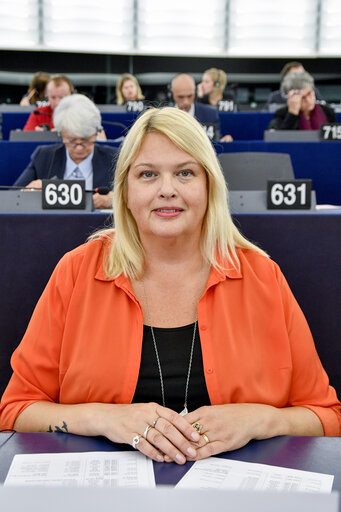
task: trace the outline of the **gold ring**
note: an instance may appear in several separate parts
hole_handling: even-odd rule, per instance
[[[197,422],[196,422],[192,424],[192,427],[200,434],[203,427],[202,424],[201,424]]]
[[[205,434],[201,434],[201,435],[206,442],[207,443],[209,443],[210,442],[208,436]]]

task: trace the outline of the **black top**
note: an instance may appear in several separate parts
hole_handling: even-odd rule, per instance
[[[157,346],[163,377],[165,400],[165,406],[179,412],[183,411],[186,385],[194,325],[195,324],[174,328],[153,328]],[[150,326],[144,326],[143,340],[140,371],[136,389],[132,402],[139,403],[154,401],[162,405],[162,397],[159,372]],[[210,404],[204,376],[200,339],[197,327],[193,356],[192,365],[188,389],[188,397],[187,404],[188,410],[192,411],[201,406]]]
[[[274,114],[274,117],[270,123],[267,129],[284,130],[298,130],[300,122],[300,115],[295,115],[290,113],[287,106],[279,108]],[[336,115],[334,111],[331,107],[326,104],[319,104],[326,116],[327,122],[330,123],[336,122]]]

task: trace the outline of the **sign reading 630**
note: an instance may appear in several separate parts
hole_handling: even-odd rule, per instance
[[[42,209],[85,209],[85,180],[42,180]]]

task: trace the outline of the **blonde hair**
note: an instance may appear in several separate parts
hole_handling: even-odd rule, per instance
[[[210,76],[214,83],[214,87],[213,92],[219,93],[222,94],[225,88],[227,81],[227,77],[226,73],[222,70],[217,68],[210,68],[205,71],[204,70],[204,74],[208,74]]]
[[[118,105],[122,105],[126,103],[126,101],[122,93],[122,88],[125,82],[129,80],[133,81],[137,87],[137,100],[142,100],[146,97],[143,96],[141,88],[135,76],[129,73],[125,73],[120,76],[120,77],[116,85],[116,101]]]
[[[147,110],[144,114],[139,117],[130,130],[121,148],[115,171],[113,207],[115,226],[115,236],[105,260],[105,269],[108,277],[114,278],[122,273],[131,278],[138,279],[142,277],[145,265],[145,257],[138,230],[135,220],[127,206],[127,178],[130,167],[136,158],[145,136],[150,133],[160,133],[165,135],[178,147],[195,158],[198,163],[205,169],[207,176],[208,204],[203,223],[201,237],[201,251],[204,259],[217,269],[222,269],[220,261],[227,261],[235,268],[240,268],[236,248],[240,247],[254,250],[263,254],[265,253],[242,236],[233,223],[227,204],[227,186],[219,163],[213,147],[200,124],[187,113],[172,107],[164,108]]]

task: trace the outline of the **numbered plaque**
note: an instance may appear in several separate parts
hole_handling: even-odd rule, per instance
[[[204,124],[202,125],[205,132],[210,140],[215,140],[216,136],[216,126],[213,124]]]
[[[219,112],[234,112],[235,108],[235,104],[233,100],[219,100],[217,104],[217,108]]]
[[[312,184],[311,180],[293,180],[289,181],[268,181],[267,194],[267,208],[272,210],[309,209],[311,208],[311,196]]]
[[[141,101],[127,101],[126,104],[126,111],[129,112],[142,112],[144,108],[144,102],[140,100]]]
[[[85,180],[42,180],[42,209],[85,209]]]
[[[320,140],[325,140],[340,141],[341,139],[341,123],[331,123],[327,124],[322,124],[320,128]]]

